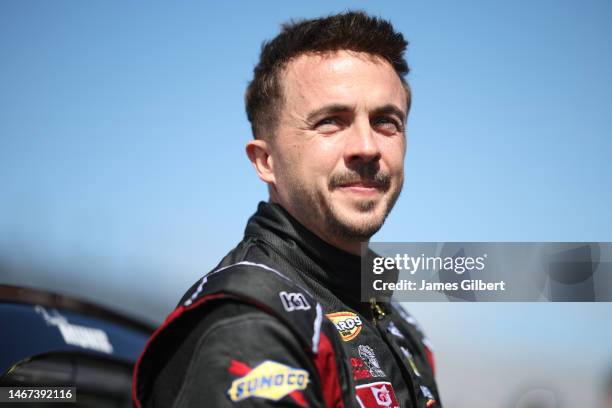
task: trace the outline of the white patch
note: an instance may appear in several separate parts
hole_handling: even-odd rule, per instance
[[[113,352],[113,347],[109,340],[107,335],[104,331],[100,329],[77,325],[69,323],[65,317],[60,314],[57,310],[53,310],[53,315],[50,315],[42,306],[36,305],[34,311],[42,315],[47,325],[58,327],[61,335],[66,344],[88,349],[109,354]]]
[[[429,389],[425,386],[421,385],[420,388],[423,394],[427,399],[431,400],[435,400],[434,396],[433,395]]]
[[[303,310],[305,311],[311,309],[311,307],[306,298],[303,294],[298,292],[292,293],[288,293],[282,290],[279,294],[283,307],[287,312],[291,312],[295,310]]]
[[[388,327],[388,331],[395,336],[400,338],[405,339],[405,336],[404,336],[393,322],[390,322],[389,326]]]
[[[370,373],[373,377],[385,377],[385,373],[382,370],[373,350],[370,346],[364,345],[358,345],[358,352],[360,356],[369,369]]]

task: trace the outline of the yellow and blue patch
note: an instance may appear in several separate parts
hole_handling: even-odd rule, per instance
[[[306,389],[309,381],[309,375],[306,370],[294,368],[271,360],[267,360],[258,365],[245,375],[233,381],[227,392],[232,401],[240,401],[250,397],[257,397],[277,401],[293,392]]]

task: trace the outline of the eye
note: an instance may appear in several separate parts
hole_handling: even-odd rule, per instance
[[[315,124],[313,128],[318,131],[322,133],[332,133],[336,131],[341,130],[343,126],[341,119],[337,117],[328,117],[321,120]]]
[[[390,135],[393,134],[398,133],[403,131],[403,126],[399,121],[392,117],[386,116],[381,117],[377,117],[372,120],[372,125],[374,128],[382,133]]]

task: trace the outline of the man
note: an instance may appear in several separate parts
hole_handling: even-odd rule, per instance
[[[402,56],[407,44],[388,22],[355,11],[327,17],[284,25],[282,32],[262,48],[260,60],[246,94],[246,108],[255,138],[246,145],[246,152],[259,177],[269,186],[269,203],[261,203],[247,225],[244,238],[214,270],[194,285],[150,341],[135,371],[135,405],[145,407],[252,407],[285,406],[318,407],[438,407],[440,403],[433,373],[433,360],[423,336],[410,316],[384,299],[373,298],[371,303],[360,301],[360,245],[378,231],[399,196],[403,182],[403,162],[406,149],[405,126],[410,103],[410,91],[403,77],[409,70]]]

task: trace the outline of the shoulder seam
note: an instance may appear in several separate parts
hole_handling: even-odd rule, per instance
[[[202,290],[209,277],[213,275],[233,267],[244,265],[257,267],[273,272],[284,279],[291,283],[295,285],[295,283],[287,277],[281,273],[274,269],[264,264],[247,261],[241,261],[236,263],[225,266],[212,271],[206,275],[201,279],[196,291],[191,295],[189,299],[184,302],[184,306],[190,306],[193,302],[198,296]]]

